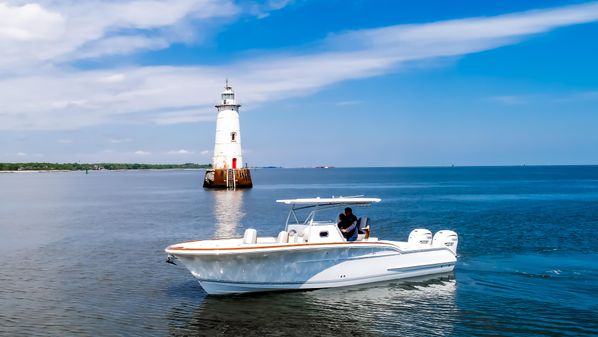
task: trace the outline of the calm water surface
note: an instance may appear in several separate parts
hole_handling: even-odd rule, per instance
[[[195,335],[272,336],[597,336],[598,328],[598,167],[573,167],[326,169],[266,169],[253,171],[255,188],[249,191],[207,191],[201,188],[203,171],[155,171],[0,174],[0,336],[53,336],[74,335],[97,336],[191,336]],[[241,235],[246,227],[257,228],[259,235],[276,235],[285,221],[286,207],[274,203],[274,199],[357,194],[380,197],[384,201],[375,207],[356,210],[372,219],[374,236],[405,241],[410,230],[419,226],[434,231],[451,228],[460,234],[459,259],[454,276],[338,289],[222,297],[207,296],[185,268],[164,263],[164,248],[169,244],[196,239]]]

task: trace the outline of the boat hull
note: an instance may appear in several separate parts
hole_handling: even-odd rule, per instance
[[[346,243],[342,245],[301,246],[290,249],[276,249],[219,253],[199,251],[172,252],[190,271],[207,293],[217,295],[237,293],[325,288],[349,286],[452,272],[457,258],[448,248],[429,248],[403,251],[391,244],[370,245]]]

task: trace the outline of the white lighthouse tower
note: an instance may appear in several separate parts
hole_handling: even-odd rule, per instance
[[[234,91],[228,84],[227,79],[225,89],[221,94],[221,101],[215,105],[218,111],[216,128],[215,143],[212,165],[213,169],[226,169],[230,168],[235,169],[243,167],[240,132],[239,113],[238,109],[241,105],[236,103]]]
[[[214,151],[212,163],[212,170],[207,170],[204,182],[204,187],[217,188],[233,188],[252,187],[251,177],[248,169],[244,167],[244,163],[242,155],[239,115],[239,108],[241,105],[236,102],[234,90],[229,85],[227,79],[225,89],[221,94],[221,99],[219,103],[215,105],[218,112],[216,126],[216,130]]]

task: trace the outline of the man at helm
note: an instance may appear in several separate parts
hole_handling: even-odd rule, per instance
[[[358,220],[356,216],[352,213],[352,209],[350,207],[346,207],[343,215],[342,213],[339,217],[340,220],[338,225],[343,235],[347,241],[355,241],[358,235],[357,220]]]

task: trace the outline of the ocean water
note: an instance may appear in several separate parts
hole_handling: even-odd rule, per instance
[[[9,336],[371,336],[598,336],[598,166],[548,167],[382,168],[368,169],[262,169],[253,171],[255,189],[244,191],[208,191],[201,188],[203,171],[145,171],[0,174],[0,336]],[[371,217],[373,236],[404,241],[412,228],[452,229],[459,233],[459,260],[452,276],[333,289],[220,297],[207,296],[185,268],[165,263],[165,246],[182,241],[239,235],[247,228],[256,228],[259,235],[276,235],[285,222],[287,208],[273,201],[282,198],[362,194],[384,199],[374,207],[356,209],[357,214]]]

